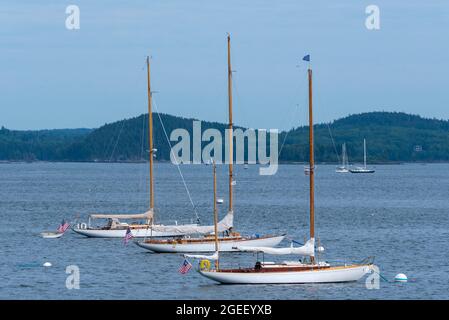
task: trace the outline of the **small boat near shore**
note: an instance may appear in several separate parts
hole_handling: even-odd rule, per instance
[[[56,232],[47,231],[45,232],[41,232],[40,234],[42,238],[50,239],[59,238],[63,236],[66,231],[70,226],[71,225],[67,222],[64,219],[59,226]]]
[[[349,171],[352,173],[373,173],[376,171],[373,169],[367,168],[366,153],[366,139],[364,139],[364,166],[362,167],[355,167],[350,169]]]
[[[344,142],[342,145],[342,165],[336,168],[336,172],[339,173],[349,173],[348,165],[348,161],[346,149],[346,145]]]
[[[43,232],[39,234],[42,236],[40,237],[48,239],[58,238],[62,237],[64,233],[54,232]]]

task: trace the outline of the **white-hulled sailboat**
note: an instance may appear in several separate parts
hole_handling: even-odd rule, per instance
[[[149,209],[146,213],[132,214],[91,214],[87,223],[80,223],[72,229],[78,233],[90,237],[115,238],[123,238],[129,226],[131,230],[133,237],[175,237],[183,236],[187,234],[206,234],[214,232],[214,225],[203,226],[196,223],[167,225],[154,223],[154,190],[153,167],[153,160],[156,150],[153,145],[153,124],[152,101],[152,95],[150,77],[150,60],[147,56],[147,84],[148,106],[148,117],[149,161],[149,171],[150,181],[149,185],[150,193],[150,198]],[[233,212],[229,211],[227,215],[218,223],[218,229],[222,232],[230,230],[233,226]],[[99,227],[91,225],[91,220],[106,219],[108,224]],[[122,222],[121,220],[132,220],[133,223]],[[139,224],[133,221],[141,221]]]
[[[342,145],[342,165],[336,168],[336,172],[339,173],[349,173],[348,164],[347,154],[346,149],[346,145],[344,142]]]
[[[197,237],[180,237],[169,239],[145,239],[144,241],[136,242],[137,245],[148,250],[159,253],[176,253],[199,252],[213,252],[215,249],[215,235],[203,233],[203,236]],[[272,247],[277,245],[284,239],[285,235],[243,236],[236,232],[229,230],[231,232],[223,232],[223,219],[218,225],[217,231],[223,234],[218,237],[221,251],[238,251],[237,246],[244,244],[250,246],[257,246]],[[230,46],[230,37],[229,34],[227,38],[228,50],[228,100],[229,122],[229,186],[229,208],[227,216],[233,215],[233,187],[234,183],[233,178],[233,132],[232,109],[232,76]],[[226,223],[226,216],[224,220]]]
[[[219,250],[211,257],[203,256],[186,256],[201,259],[216,259],[215,269],[210,269],[210,263],[200,262],[200,266],[199,273],[205,277],[224,284],[281,284],[304,283],[324,283],[357,281],[372,269],[372,261],[368,260],[364,263],[347,265],[347,264],[335,266],[325,262],[317,261],[315,257],[314,205],[314,154],[312,104],[312,71],[309,67],[308,73],[309,89],[309,142],[310,172],[309,176],[310,184],[310,239],[301,247],[271,248],[241,246],[237,248],[241,251],[252,252],[275,255],[296,255],[308,257],[302,261],[285,261],[281,263],[266,263],[263,261],[257,261],[254,267],[244,268],[228,269],[219,267]]]
[[[363,167],[359,167],[351,168],[350,171],[352,173],[374,173],[375,171],[376,170],[367,168],[366,159],[366,139],[364,139],[364,165]]]

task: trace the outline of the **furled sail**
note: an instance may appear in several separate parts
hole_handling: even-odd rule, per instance
[[[217,251],[212,255],[196,255],[184,254],[184,257],[192,258],[197,259],[204,259],[213,260],[217,260],[219,259],[219,255]]]
[[[153,211],[151,211],[151,210],[144,213],[138,214],[92,214],[91,213],[90,218],[95,219],[143,219],[152,220],[153,218]]]
[[[260,252],[268,254],[277,255],[287,255],[294,254],[304,256],[314,256],[314,238],[310,238],[303,246],[299,247],[293,247],[293,242],[290,247],[279,248],[265,247],[238,246],[237,249],[241,251],[254,252]]]
[[[195,225],[172,225],[168,226],[160,225],[150,225],[149,230],[160,232],[168,232],[181,235],[188,234],[206,234],[214,232],[214,225],[207,226]],[[223,219],[219,221],[217,226],[218,228],[218,232],[223,232],[228,230],[233,227],[233,211],[229,211]]]

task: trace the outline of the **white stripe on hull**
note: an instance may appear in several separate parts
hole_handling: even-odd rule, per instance
[[[73,231],[88,237],[105,238],[124,238],[126,233],[126,229],[107,230],[91,229],[85,229],[73,228]],[[133,229],[131,230],[133,237],[137,238],[150,237],[169,237],[180,236],[180,233],[173,233],[152,231],[146,228],[140,229]]]
[[[148,250],[159,253],[181,253],[204,252],[215,252],[215,245],[214,241],[210,241],[205,243],[188,243],[178,244],[180,243],[172,244],[163,244],[139,242],[135,243],[139,246]],[[283,235],[281,236],[277,236],[261,238],[256,238],[248,240],[224,241],[219,241],[219,252],[240,251],[234,248],[240,246],[256,246],[273,247],[279,244],[283,240],[285,236]]]
[[[367,265],[332,269],[326,269],[303,271],[277,272],[222,272],[213,270],[207,271],[199,271],[199,273],[205,277],[223,284],[280,284],[323,283],[332,283],[357,281],[363,277],[366,273],[369,273],[370,267]]]

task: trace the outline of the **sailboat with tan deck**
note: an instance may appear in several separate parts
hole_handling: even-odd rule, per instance
[[[198,223],[184,224],[176,224],[168,225],[155,223],[155,214],[153,163],[156,151],[153,144],[153,124],[152,101],[152,95],[150,77],[150,59],[148,56],[146,61],[147,67],[147,84],[148,106],[148,134],[149,156],[149,209],[146,213],[130,214],[91,214],[87,223],[80,223],[72,229],[78,233],[90,237],[119,238],[124,237],[129,226],[133,237],[177,237],[189,234],[208,234],[214,232],[214,225],[209,225],[203,226]],[[218,231],[224,232],[233,228],[233,213],[231,210],[218,224]],[[101,226],[92,226],[91,221],[99,219],[106,220],[108,224]],[[122,220],[130,220],[134,222],[129,224]]]
[[[220,267],[219,262],[219,256],[218,251],[214,256],[206,257],[193,256],[185,255],[189,257],[204,259],[216,259],[217,263],[214,269],[210,269],[210,263],[200,262],[199,273],[205,277],[223,284],[281,284],[304,283],[319,283],[342,282],[356,281],[360,279],[372,269],[373,264],[372,259],[366,259],[364,262],[357,264],[332,265],[323,261],[315,260],[314,195],[314,142],[313,127],[312,104],[312,71],[309,67],[308,72],[309,94],[309,172],[310,236],[309,240],[301,247],[294,247],[292,242],[291,247],[280,248],[252,247],[243,245],[236,248],[241,251],[266,254],[271,255],[293,255],[305,257],[303,260],[287,261],[276,263],[266,263],[263,261],[257,261],[254,267],[229,269]]]
[[[366,139],[363,140],[364,146],[364,163],[363,167],[358,166],[360,167],[351,168],[349,171],[352,173],[373,173],[376,171],[373,169],[371,169],[367,167],[367,163],[366,148]]]
[[[214,234],[204,235],[197,237],[180,237],[169,239],[148,239],[135,243],[139,246],[153,252],[164,253],[209,252],[215,251],[215,238],[217,237],[220,247],[220,251],[239,251],[235,248],[240,245],[272,247],[277,245],[284,239],[285,235],[265,235],[243,236],[239,233],[231,229],[224,233],[219,225],[223,222],[219,222],[217,230]],[[229,192],[229,206],[228,215],[234,213],[233,204],[233,188],[234,184],[233,173],[233,129],[232,106],[232,76],[230,46],[230,38],[229,34],[227,38],[228,68],[228,100],[229,122],[229,166],[228,164],[229,176],[228,184]],[[217,199],[214,199],[214,207],[216,208]],[[222,234],[218,237],[217,232]]]

